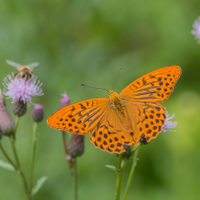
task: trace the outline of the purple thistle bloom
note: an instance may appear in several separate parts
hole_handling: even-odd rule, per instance
[[[35,122],[39,122],[43,120],[44,116],[44,109],[42,105],[41,104],[38,104],[34,105],[34,107],[32,111],[32,117]]]
[[[23,101],[24,103],[24,105],[27,101],[32,102],[32,97],[35,96],[39,96],[43,95],[43,92],[41,88],[42,84],[38,79],[37,81],[37,77],[33,75],[31,79],[27,80],[26,80],[22,78],[16,77],[15,78],[13,74],[12,75],[8,75],[4,80],[3,87],[4,85],[4,90],[3,92],[5,96],[7,96],[8,99],[11,98],[13,103],[17,101]]]
[[[62,97],[60,101],[59,108],[60,109],[70,104],[70,98],[68,97],[66,93],[65,93],[61,95],[63,96]]]
[[[198,17],[197,20],[196,19],[193,25],[193,28],[192,33],[198,41],[199,44],[200,42],[200,17]]]
[[[167,132],[168,130],[172,132],[175,132],[175,130],[170,130],[171,128],[175,128],[177,124],[177,122],[172,122],[171,119],[173,119],[175,115],[173,114],[170,116],[166,110],[166,112],[167,118],[166,118],[164,126],[162,128],[162,132]]]

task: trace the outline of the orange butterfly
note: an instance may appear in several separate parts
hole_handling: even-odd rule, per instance
[[[173,90],[175,85],[181,74],[181,68],[178,66],[170,66],[168,67],[164,67],[150,72],[134,81],[125,88],[119,94],[113,90],[109,90],[109,98],[100,98],[90,99],[71,104],[59,110],[50,116],[47,120],[48,125],[54,128],[64,130],[72,133],[84,135],[88,133],[90,134],[90,141],[97,147],[111,153],[120,153],[125,151],[124,145],[136,145],[140,139],[148,143],[160,133],[165,122],[166,116],[166,112],[163,106],[157,103],[159,102],[163,102],[169,97]]]

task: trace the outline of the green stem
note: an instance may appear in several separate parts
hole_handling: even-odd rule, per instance
[[[64,131],[62,131],[62,133],[63,145],[66,157],[68,156],[66,155],[70,154],[68,152],[66,138],[66,132]]]
[[[0,148],[2,152],[11,165],[12,165],[17,172],[18,168],[17,167],[8,155],[3,147],[1,143],[1,140],[0,143]]]
[[[37,137],[37,133],[38,123],[35,122],[33,126],[33,144],[32,159],[31,164],[30,179],[30,191],[31,191],[33,183],[34,167],[35,159],[36,151]]]
[[[31,200],[31,198],[27,182],[24,175],[23,171],[22,171],[18,156],[15,145],[15,139],[11,137],[10,137],[12,148],[14,155],[17,165],[18,171],[17,171],[21,177],[23,182],[24,189],[26,194],[27,200]]]
[[[122,175],[124,164],[122,154],[119,155],[119,160],[117,172],[117,178],[116,185],[115,200],[119,200],[120,196],[121,184]]]
[[[13,133],[13,138],[15,141],[16,133],[17,129],[19,124],[20,118],[21,117],[17,116],[15,126]]]
[[[65,153],[65,157],[68,163],[69,168],[72,173],[74,172],[73,161],[70,159],[72,159],[70,154],[69,154],[67,145],[66,136],[66,132],[64,131],[62,131],[62,136],[64,151]]]
[[[27,182],[23,172],[21,168],[21,167],[18,156],[15,144],[16,140],[16,133],[19,123],[20,119],[21,118],[17,116],[15,127],[13,133],[14,134],[10,136],[10,139],[13,152],[17,165],[16,171],[18,172],[22,179],[23,184],[26,195],[27,200],[31,200],[31,198]]]
[[[73,170],[73,175],[74,189],[74,200],[78,200],[78,191],[77,176],[77,166],[76,157],[73,162],[73,168],[74,172]]]
[[[131,183],[135,170],[137,163],[137,159],[139,158],[137,158],[139,150],[140,145],[141,146],[140,142],[134,149],[133,151],[134,153],[133,161],[131,169],[127,183],[124,194],[123,199],[124,200],[126,200],[127,196]]]

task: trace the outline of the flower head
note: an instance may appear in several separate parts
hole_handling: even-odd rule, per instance
[[[175,122],[172,122],[171,119],[173,119],[175,115],[173,114],[170,116],[166,110],[167,119],[166,117],[165,123],[162,128],[162,132],[167,132],[168,130],[172,132],[175,132],[175,130],[170,130],[171,128],[175,128],[177,124],[176,120]]]
[[[12,75],[8,75],[4,80],[4,84],[3,82],[4,88],[4,95],[8,97],[6,98],[11,98],[13,103],[17,101],[23,101],[24,105],[28,100],[28,102],[32,102],[32,97],[35,96],[39,96],[43,95],[43,92],[41,88],[42,84],[38,79],[37,81],[37,77],[33,75],[31,79],[27,80],[18,77],[14,77],[13,73]]]
[[[65,93],[61,95],[63,96],[62,97],[60,101],[59,108],[60,109],[70,104],[70,98],[68,97],[66,93]]]
[[[12,134],[15,126],[15,124],[8,112],[8,111],[5,104],[3,96],[1,92],[1,89],[0,92],[0,137],[3,134],[8,135]]]
[[[39,122],[43,120],[44,116],[44,110],[42,105],[41,104],[38,104],[34,105],[34,107],[32,111],[32,117],[35,122]]]
[[[27,110],[27,103],[25,103],[22,101],[15,101],[13,104],[13,109],[12,107],[13,113],[17,116],[21,116],[25,114]]]
[[[198,17],[197,20],[196,19],[193,25],[193,28],[192,33],[198,41],[199,44],[200,42],[200,17]]]
[[[68,149],[69,153],[70,154],[72,158],[76,158],[77,156],[81,156],[83,154],[84,150],[84,135],[81,135],[73,134],[68,145]]]

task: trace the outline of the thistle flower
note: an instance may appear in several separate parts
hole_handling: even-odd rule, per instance
[[[4,99],[2,95],[1,90],[0,91],[0,137],[3,134],[8,135],[12,134],[15,126],[15,124],[8,112],[5,104]]]
[[[198,40],[198,43],[200,43],[200,17],[198,17],[197,20],[196,19],[193,25],[193,29],[191,33],[196,37],[194,38]]]
[[[170,130],[171,128],[175,128],[177,124],[176,120],[175,122],[172,122],[171,119],[173,119],[175,115],[173,113],[170,117],[170,114],[168,114],[167,110],[166,113],[167,118],[166,118],[164,126],[162,128],[162,132],[167,132],[168,130],[172,132],[175,132],[175,130]]]
[[[43,120],[44,116],[44,110],[42,105],[41,104],[38,104],[34,105],[34,107],[32,111],[32,117],[35,122],[39,122]]]
[[[68,97],[66,93],[65,93],[61,95],[63,96],[62,97],[60,101],[59,108],[60,109],[70,104],[70,98]]]
[[[69,154],[73,157],[72,158],[78,157],[76,156],[81,156],[83,154],[84,150],[84,135],[81,135],[73,134],[68,145],[68,150]]]
[[[15,101],[13,104],[13,109],[12,107],[13,112],[15,115],[20,117],[21,116],[25,114],[27,110],[27,103],[25,103],[22,101]]]
[[[12,103],[21,101],[25,104],[27,102],[32,102],[32,97],[35,96],[39,96],[43,95],[43,92],[41,88],[42,84],[38,79],[37,81],[37,77],[33,75],[31,79],[27,80],[18,77],[14,77],[13,73],[12,75],[8,75],[4,80],[3,86],[4,84],[4,90],[3,92],[5,96],[9,99],[9,98],[12,99]]]

